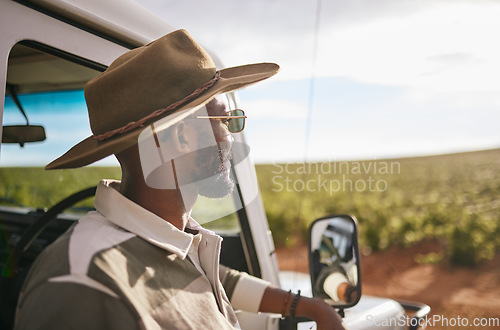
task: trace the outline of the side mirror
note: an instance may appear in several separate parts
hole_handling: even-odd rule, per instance
[[[357,304],[361,296],[361,284],[360,267],[358,243],[357,220],[353,217],[348,215],[334,215],[315,220],[311,225],[309,229],[309,238],[308,242],[309,252],[309,266],[313,296],[325,299],[325,301],[335,308],[344,308],[351,307]]]
[[[12,125],[8,126],[2,126],[2,136],[1,143],[18,143],[22,147],[26,143],[42,141],[46,139],[45,131],[43,126],[35,125]]]

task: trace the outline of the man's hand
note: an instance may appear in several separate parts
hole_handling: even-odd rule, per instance
[[[341,318],[337,312],[320,298],[315,298],[301,297],[297,305],[295,315],[298,316],[304,316],[313,320],[316,322],[318,330],[323,330],[344,329]]]
[[[354,302],[357,297],[358,293],[357,289],[348,283],[346,282],[345,282],[340,284],[337,290],[337,294],[340,300],[347,303],[351,303]]]
[[[335,310],[321,299],[317,298],[310,298],[301,296],[298,301],[295,308],[295,316],[306,317],[316,322],[318,330],[331,330],[344,329],[341,318]],[[265,291],[259,309],[261,312],[276,313],[280,314],[284,311],[284,316],[290,316],[290,309],[296,294],[289,295],[288,292],[277,288],[269,287]]]

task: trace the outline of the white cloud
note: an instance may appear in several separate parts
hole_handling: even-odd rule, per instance
[[[425,1],[403,0],[322,0],[316,77],[346,78],[333,80],[350,82],[330,94],[315,92],[315,105],[323,104],[330,109],[336,106],[331,128],[318,127],[325,120],[314,117],[318,107],[313,112],[309,157],[365,158],[386,155],[405,155],[455,151],[495,146],[498,137],[496,126],[500,101],[500,46],[496,40],[500,25],[500,2],[480,0],[441,0]],[[265,88],[253,89],[252,98],[242,104],[255,121],[245,129],[255,157],[259,161],[290,158],[302,159],[304,143],[308,89],[292,89],[287,93],[281,92],[291,81],[309,79],[311,75],[314,32],[315,1],[292,0],[218,1],[216,7],[212,2],[197,0],[173,1],[139,0],[173,25],[188,29],[200,43],[214,51],[227,66],[264,61],[278,62],[282,69]],[[368,95],[380,93],[380,97],[370,98],[370,104],[356,99],[369,89]],[[350,93],[345,103],[335,104],[340,93]],[[274,123],[274,127],[289,125],[279,130],[265,128]],[[277,121],[284,114],[290,122]],[[393,90],[379,86],[395,86]]]
[[[250,100],[245,102],[244,105],[245,111],[253,118],[264,118],[271,119],[280,118],[293,119],[297,118],[304,119],[307,117],[307,110],[302,104],[286,99],[260,99],[256,100]]]
[[[319,33],[319,53],[316,72],[317,76],[332,77],[345,77],[368,84],[417,87],[424,87],[436,91],[498,91],[500,87],[500,47],[496,41],[500,25],[500,3],[488,1],[431,1],[421,2],[396,0],[387,1],[323,1]],[[220,1],[217,6],[205,1],[167,1],[142,0],[138,2],[150,7],[173,25],[189,29],[202,44],[216,52],[227,66],[263,61],[275,61],[283,67],[276,79],[288,80],[309,78],[311,74],[315,5],[314,1],[248,1],[244,2]]]
[[[447,4],[412,16],[374,21],[365,25],[356,26],[339,31],[332,29],[323,35],[320,63],[322,68],[321,75],[328,76],[333,75],[349,77],[355,80],[366,83],[398,86],[423,87],[437,91],[480,91],[500,89],[500,64],[497,60],[500,54],[500,48],[497,43],[493,42],[495,31],[500,30],[500,5]]]

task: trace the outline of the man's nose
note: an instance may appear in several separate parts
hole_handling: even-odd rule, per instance
[[[217,141],[218,142],[226,143],[225,142],[232,144],[234,142],[234,138],[232,134],[229,130],[228,128],[223,128],[223,130],[219,130],[218,132],[214,132],[215,137]]]
[[[229,152],[232,148],[234,142],[234,138],[232,134],[230,132],[227,137],[228,148]]]
[[[228,135],[226,135],[224,139],[218,143],[220,149],[228,152],[231,151],[234,142],[234,138],[230,132]]]

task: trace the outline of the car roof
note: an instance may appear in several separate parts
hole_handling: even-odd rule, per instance
[[[176,29],[167,23],[161,18],[135,2],[131,0],[121,0],[117,2],[116,0],[28,0],[29,3],[46,10],[62,18],[68,19],[93,30],[115,38],[134,47],[140,46],[160,37]]]

